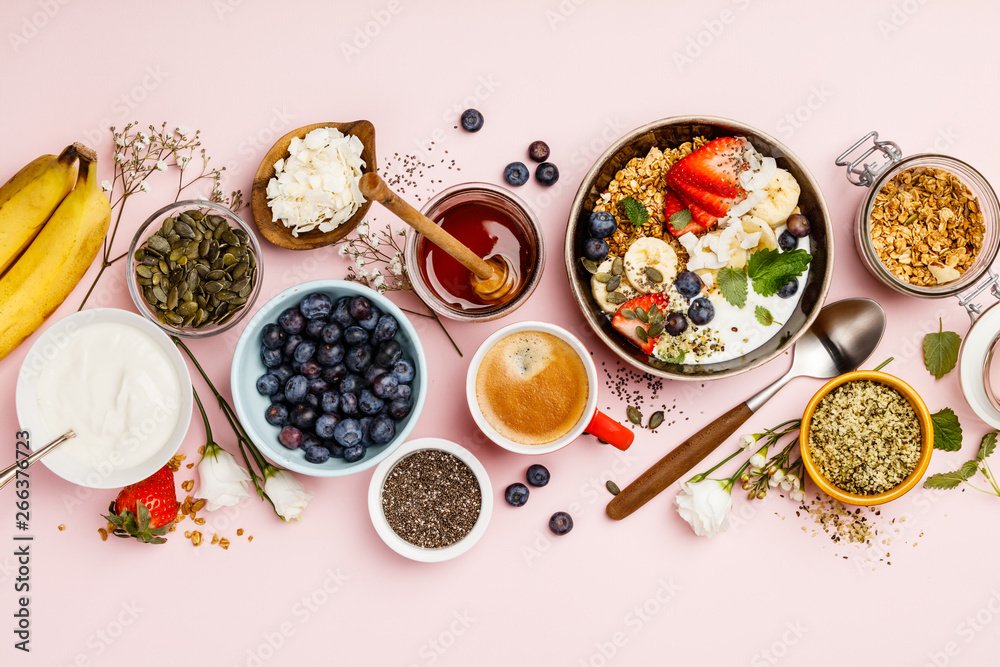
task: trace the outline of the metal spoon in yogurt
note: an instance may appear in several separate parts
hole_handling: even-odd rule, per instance
[[[34,452],[26,458],[20,459],[14,463],[0,471],[0,489],[15,478],[18,472],[25,469],[44,456],[57,446],[76,436],[76,433],[72,430],[69,431],[53,441]]]

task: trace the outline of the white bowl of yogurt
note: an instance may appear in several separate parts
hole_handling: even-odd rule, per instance
[[[117,488],[145,479],[169,461],[187,435],[193,404],[191,380],[185,361],[171,340],[152,323],[133,313],[115,308],[98,308],[74,313],[53,324],[34,342],[21,366],[16,387],[16,408],[21,430],[27,430],[34,450],[72,428],[78,435],[49,454],[41,462],[57,475],[78,485],[94,488]]]

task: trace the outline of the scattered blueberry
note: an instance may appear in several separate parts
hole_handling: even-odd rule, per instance
[[[262,342],[267,348],[277,349],[282,347],[285,341],[286,333],[278,324],[270,323],[263,326],[261,337]]]
[[[277,426],[282,426],[287,424],[289,415],[287,407],[280,403],[273,403],[265,410],[265,420],[270,424]]]
[[[526,165],[521,162],[517,161],[507,164],[504,170],[504,178],[507,183],[512,186],[520,186],[526,183],[529,177],[530,173]]]
[[[692,302],[688,310],[688,316],[693,323],[697,325],[705,325],[714,318],[714,306],[708,298],[703,297],[699,297]]]
[[[698,296],[702,289],[703,283],[700,277],[692,271],[682,271],[677,276],[675,282],[675,286],[679,294],[687,298],[693,298]]]
[[[583,254],[587,258],[596,262],[600,262],[606,259],[610,250],[608,243],[604,239],[591,237],[586,240],[584,244]]]
[[[318,417],[317,412],[311,407],[304,402],[293,407],[290,413],[290,420],[293,425],[301,429],[308,429],[313,427]]]
[[[359,443],[359,444],[350,447],[346,447],[343,452],[343,457],[346,462],[351,463],[361,460],[366,455],[366,449],[364,445]]]
[[[524,484],[518,483],[513,483],[506,488],[504,496],[507,503],[514,507],[519,507],[524,505],[527,501],[529,494],[529,489]]]
[[[401,359],[392,367],[392,373],[397,379],[399,383],[403,384],[411,382],[415,376],[415,369],[413,363],[406,359]]]
[[[564,535],[571,531],[573,527],[573,521],[571,516],[565,512],[556,512],[551,517],[549,523],[549,528],[555,535],[560,536]]]
[[[783,251],[790,251],[796,249],[798,246],[798,238],[792,234],[787,229],[779,235],[778,242],[779,248]]]
[[[305,460],[311,463],[320,464],[325,463],[330,457],[330,453],[328,449],[322,446],[312,446],[304,448],[305,456],[304,455]]]
[[[382,315],[379,319],[373,331],[374,340],[381,343],[388,341],[395,337],[398,330],[398,323],[394,316],[388,315]]]
[[[309,319],[323,319],[329,316],[332,310],[333,305],[332,300],[328,295],[321,293],[312,293],[305,296],[299,304],[299,308],[303,316]]]
[[[538,464],[532,464],[527,470],[526,476],[529,484],[536,487],[541,487],[546,485],[550,479],[550,474],[548,470],[545,466]]]
[[[313,358],[316,348],[315,343],[309,340],[303,340],[296,348],[293,354],[293,359],[298,362],[303,364]]]
[[[362,432],[359,421],[355,419],[344,419],[337,424],[334,431],[334,438],[339,444],[349,448],[354,446],[360,443],[362,438]]]
[[[793,235],[800,238],[806,237],[810,234],[811,226],[807,217],[800,214],[791,214],[786,222],[787,231]]]
[[[278,438],[280,444],[289,449],[296,449],[301,446],[303,439],[303,432],[294,426],[286,425],[280,430]]]
[[[386,373],[383,369],[383,374],[379,375],[372,383],[372,391],[374,395],[382,399],[391,399],[394,395],[396,390],[399,385],[399,380],[393,373]]]
[[[537,181],[544,186],[550,186],[556,183],[559,177],[559,172],[557,166],[549,162],[543,162],[536,167],[535,176]]]
[[[684,332],[688,327],[688,322],[686,317],[680,312],[673,311],[668,314],[665,321],[665,332],[673,336],[677,336]]]
[[[347,328],[344,332],[344,341],[347,345],[352,346],[367,343],[369,336],[368,332],[359,326],[355,325]]]
[[[339,341],[342,336],[342,328],[335,322],[330,322],[321,331],[319,337],[322,342],[326,344],[331,344]]]
[[[342,361],[345,354],[343,344],[336,342],[331,344],[325,343],[319,346],[316,351],[315,359],[322,365],[327,367],[334,366]]]
[[[334,437],[334,431],[340,420],[335,414],[325,413],[318,417],[315,423],[315,431],[317,436],[324,439],[329,439]]]
[[[274,349],[261,345],[261,358],[264,365],[269,368],[273,368],[282,364],[283,358],[281,351],[277,349]]]
[[[280,385],[280,380],[275,374],[268,373],[258,378],[256,385],[257,391],[262,395],[269,396],[279,391]]]
[[[300,403],[305,397],[308,392],[308,381],[303,375],[296,375],[289,379],[285,386],[284,392],[287,400],[294,404]]]
[[[336,413],[340,404],[340,395],[333,391],[323,393],[320,399],[320,408],[325,413]]]
[[[604,211],[595,211],[591,213],[588,222],[588,232],[591,237],[600,238],[607,238],[613,235],[617,228],[617,223],[614,217],[611,213]]]
[[[305,318],[298,308],[289,308],[282,312],[278,319],[278,323],[288,334],[298,334],[305,328]]]
[[[366,388],[362,390],[358,398],[358,403],[360,411],[366,415],[372,416],[381,412],[385,404],[384,400],[378,397],[370,390]]]
[[[396,433],[395,423],[388,415],[377,415],[374,419],[370,428],[370,438],[374,444],[385,444],[391,441],[395,437]]]
[[[410,413],[411,407],[409,400],[397,398],[388,403],[386,413],[393,419],[398,421],[403,419]]]
[[[531,160],[540,163],[546,161],[550,154],[550,150],[548,145],[544,141],[538,140],[530,143],[528,150],[528,155]]]
[[[778,291],[778,297],[786,299],[792,297],[798,290],[799,284],[797,278],[793,278]]]
[[[400,344],[394,340],[390,340],[380,346],[379,350],[375,357],[375,363],[384,368],[390,368],[396,364],[402,356],[402,349]]]
[[[470,108],[464,111],[461,116],[461,125],[463,129],[469,132],[477,132],[483,127],[484,119],[482,113],[475,109]]]

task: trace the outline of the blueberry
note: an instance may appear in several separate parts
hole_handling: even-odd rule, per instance
[[[333,366],[341,362],[344,356],[344,348],[341,343],[337,342],[331,344],[325,343],[321,344],[317,349],[315,357],[320,364],[328,367]]]
[[[337,415],[330,413],[324,413],[317,418],[314,428],[317,436],[321,438],[328,439],[334,437],[334,431],[340,419]]]
[[[504,495],[506,502],[513,507],[519,507],[526,504],[529,494],[529,490],[524,484],[518,483],[513,483],[506,488]]]
[[[392,374],[397,378],[398,382],[403,384],[411,382],[415,376],[415,369],[413,363],[406,359],[399,359],[393,367],[392,370]]]
[[[278,323],[288,334],[298,334],[304,329],[306,321],[305,318],[298,308],[292,308],[287,309],[281,313],[278,319]]]
[[[398,323],[394,316],[388,315],[382,315],[379,319],[373,331],[374,340],[378,342],[384,342],[394,338],[398,330]]]
[[[283,350],[284,356],[289,359],[293,358],[294,353],[298,346],[304,340],[302,336],[294,333],[293,335],[287,336]]]
[[[270,398],[272,403],[285,403],[286,401],[284,393],[281,391],[272,394]]]
[[[276,376],[281,384],[284,385],[295,373],[289,364],[283,364],[270,370],[270,373]]]
[[[319,397],[314,394],[308,393],[303,400],[302,403],[315,410],[318,410],[319,404]]]
[[[298,362],[303,364],[312,358],[316,349],[316,345],[311,341],[304,339],[296,348],[293,354],[293,359]]]
[[[306,404],[302,403],[293,407],[290,413],[290,420],[293,425],[301,429],[308,429],[313,427],[318,417],[316,410]]]
[[[375,328],[379,320],[382,316],[381,310],[374,306],[371,306],[371,311],[368,317],[358,320],[358,325],[367,331],[372,332]]]
[[[340,340],[342,336],[342,329],[336,322],[332,322],[325,325],[320,333],[319,338],[324,344],[331,344]]]
[[[310,380],[309,381],[308,393],[315,395],[320,396],[330,390],[330,384],[325,380],[320,377]]]
[[[798,290],[799,284],[797,278],[793,278],[778,291],[778,296],[786,299],[792,297]]]
[[[356,296],[350,300],[349,309],[350,316],[357,321],[363,320],[370,317],[372,305],[369,299],[363,296]],[[346,323],[340,322],[343,326],[350,326],[351,322]]]
[[[320,377],[322,372],[323,368],[315,359],[310,359],[303,363],[302,362],[301,370],[301,374],[310,380],[312,380]]]
[[[355,325],[347,328],[344,332],[344,341],[348,346],[352,346],[367,343],[369,336],[368,332],[359,326]]]
[[[367,370],[364,377],[366,384],[372,385],[379,376],[388,373],[388,370],[375,365],[371,365]]]
[[[342,393],[340,399],[340,414],[346,416],[353,416],[358,414],[358,400],[356,394],[352,393]]]
[[[504,178],[507,183],[512,186],[520,186],[527,182],[530,173],[526,165],[521,162],[518,161],[507,164],[504,170]]]
[[[313,431],[308,431],[303,433],[303,439],[301,447],[304,450],[310,447],[318,447],[322,445],[322,441]]]
[[[330,453],[327,448],[320,446],[311,446],[305,448],[305,460],[310,463],[319,464],[325,463],[330,457]]]
[[[333,440],[327,441],[325,445],[329,452],[332,458],[344,458],[345,448],[341,445]]]
[[[388,403],[387,412],[388,416],[395,420],[401,420],[409,414],[411,410],[410,400],[397,398]]]
[[[387,369],[392,367],[398,362],[402,355],[402,348],[399,342],[395,340],[390,340],[381,345],[376,355],[374,360],[377,365]]]
[[[565,512],[556,512],[551,517],[549,521],[549,528],[555,535],[560,536],[564,535],[571,531],[573,527],[573,521],[571,516]]]
[[[535,176],[536,180],[543,186],[550,186],[556,183],[559,177],[559,172],[557,166],[549,162],[543,162],[536,167]]]
[[[344,449],[343,457],[346,462],[351,463],[361,460],[366,455],[366,449],[364,445],[359,443],[359,444]]]
[[[299,309],[304,316],[308,319],[324,319],[328,317],[332,310],[333,305],[332,300],[328,295],[321,293],[312,293],[305,296],[299,304]]]
[[[607,238],[613,235],[617,228],[617,223],[614,217],[611,213],[604,211],[593,211],[589,217],[587,229],[589,236],[596,238]]]
[[[364,414],[370,416],[375,415],[382,411],[385,404],[384,400],[378,397],[370,389],[363,389],[358,398],[358,403],[360,411]]]
[[[320,407],[324,413],[334,413],[338,410],[340,402],[340,395],[333,391],[327,391],[321,395],[320,402]]]
[[[360,443],[362,438],[362,432],[359,421],[355,419],[344,419],[337,424],[334,430],[334,440],[345,447],[352,447]]]
[[[688,310],[688,316],[693,323],[697,325],[705,325],[714,318],[714,306],[708,298],[703,297],[699,297],[692,302]]]
[[[364,372],[372,362],[372,353],[370,348],[366,346],[357,346],[349,349],[345,355],[345,363],[348,369],[354,372],[359,373]]]
[[[304,328],[303,333],[305,337],[314,340],[319,339],[322,330],[327,324],[324,320],[318,319],[307,319],[305,328]]]
[[[286,333],[278,324],[270,323],[263,326],[261,337],[262,342],[267,348],[278,349],[282,347],[285,341]]]
[[[397,388],[391,400],[401,399],[407,401],[410,399],[412,392],[410,385],[404,384],[400,384]]]
[[[352,325],[354,319],[350,311],[351,297],[343,297],[337,301],[337,303],[330,317],[330,321],[334,322],[342,327],[346,327]]]
[[[344,377],[339,384],[339,391],[342,393],[349,393],[356,394],[360,392],[364,385],[362,378],[356,375],[351,374]]]
[[[600,262],[606,259],[610,251],[608,243],[603,239],[590,237],[584,243],[583,253],[586,258],[596,262]]]
[[[550,156],[550,150],[548,145],[543,141],[538,140],[530,143],[528,150],[528,155],[531,160],[535,162],[544,162]]]
[[[372,390],[375,395],[382,399],[391,399],[394,395],[396,390],[399,385],[399,381],[397,377],[390,373],[384,373],[377,377],[372,384]]]
[[[296,449],[301,446],[303,439],[303,432],[294,426],[287,425],[280,430],[278,438],[280,444],[289,449]]]
[[[673,311],[668,314],[665,321],[665,332],[673,336],[677,336],[687,330],[688,326],[687,318],[680,312]]]
[[[283,358],[281,351],[276,349],[269,348],[262,345],[260,351],[262,363],[269,368],[273,368],[282,364]]]
[[[378,415],[374,420],[370,429],[370,435],[371,439],[374,444],[385,444],[391,441],[396,435],[396,430],[394,421],[386,415]]]
[[[796,249],[798,246],[798,238],[792,234],[787,229],[778,236],[778,244],[780,249],[787,252]]]
[[[285,385],[284,392],[287,400],[291,403],[296,404],[301,402],[305,397],[308,392],[308,381],[303,375],[295,375],[288,380]]]
[[[280,380],[275,374],[268,373],[259,377],[256,383],[257,391],[262,395],[269,396],[279,391],[280,385]]]
[[[286,406],[280,403],[273,403],[265,410],[265,419],[269,424],[277,426],[284,426],[288,421],[288,410]]]
[[[677,276],[675,282],[675,286],[679,294],[690,299],[698,296],[702,289],[703,283],[700,277],[692,271],[682,271]]]
[[[469,132],[477,132],[483,127],[484,119],[482,113],[475,109],[470,108],[464,111],[461,116],[461,125],[463,129]]]
[[[348,370],[343,363],[337,363],[324,369],[321,376],[332,385],[339,383],[342,379],[348,375]]]
[[[361,441],[366,447],[373,444],[370,435],[370,429],[373,422],[373,417],[369,416],[365,416],[358,420],[362,433],[362,439]]]
[[[538,464],[533,464],[527,470],[526,476],[528,483],[533,486],[540,487],[544,486],[549,482],[550,474],[548,470],[545,466]]]
[[[797,237],[802,238],[807,236],[810,234],[811,226],[807,217],[800,214],[791,214],[786,222],[788,232]]]

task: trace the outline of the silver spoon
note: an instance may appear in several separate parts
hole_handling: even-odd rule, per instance
[[[789,371],[770,385],[720,417],[674,449],[613,498],[606,508],[608,516],[616,520],[624,519],[684,475],[729,437],[741,425],[792,379],[802,376],[831,378],[857,369],[875,350],[885,330],[886,316],[880,304],[866,298],[854,298],[831,303],[822,309],[813,324],[795,343],[793,363]]]
[[[18,460],[13,464],[1,470],[0,471],[0,489],[15,478],[18,472],[25,469],[44,456],[57,446],[77,435],[74,431],[70,430],[55,440],[44,446],[27,457]]]

